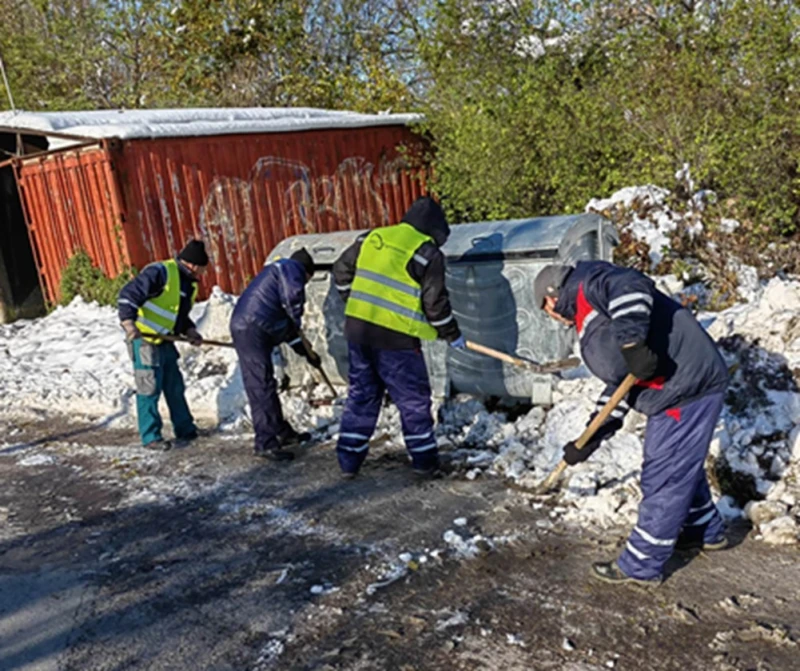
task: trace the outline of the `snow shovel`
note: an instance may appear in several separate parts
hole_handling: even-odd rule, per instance
[[[553,373],[562,370],[577,367],[581,362],[579,358],[573,357],[544,364],[541,364],[514,356],[508,354],[468,340],[466,343],[466,347],[471,350],[522,368],[534,373],[541,374]]]
[[[585,446],[619,403],[625,397],[638,379],[633,374],[628,374],[607,402],[575,442],[576,449],[580,450]],[[534,491],[540,495],[550,491],[558,481],[568,464],[562,459],[556,467]]]

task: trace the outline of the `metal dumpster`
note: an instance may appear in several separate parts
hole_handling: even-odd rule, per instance
[[[565,358],[573,354],[575,330],[558,325],[533,305],[533,282],[539,271],[550,263],[595,259],[610,260],[619,237],[608,219],[595,214],[576,215],[453,225],[450,238],[442,249],[447,259],[447,283],[454,311],[466,338],[499,350],[543,362]],[[309,339],[322,357],[325,370],[334,381],[345,382],[347,378],[347,344],[343,336],[344,306],[331,280],[331,269],[335,260],[363,231],[294,236],[283,241],[269,255],[267,262],[288,256],[298,248],[305,247],[313,257],[318,270],[308,285],[304,328]],[[549,404],[552,378],[531,373],[470,351],[455,351],[442,341],[424,342],[423,347],[435,396],[445,396],[456,392]],[[284,346],[282,350],[285,371],[293,381],[301,379],[304,362]]]

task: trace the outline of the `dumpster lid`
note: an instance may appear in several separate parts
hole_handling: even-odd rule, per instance
[[[597,213],[584,214],[452,225],[450,237],[442,249],[449,263],[501,260],[512,258],[526,258],[557,259],[564,263],[573,263],[588,257],[584,244],[587,234],[591,234],[596,242],[593,253],[598,258],[606,258],[608,251],[618,243],[618,236],[611,222]],[[268,255],[265,264],[303,246],[307,247],[319,269],[326,268],[359,236],[367,230],[298,235],[283,240]]]
[[[515,256],[554,258],[563,252],[565,241],[572,242],[586,233],[609,227],[613,230],[610,222],[602,216],[590,213],[560,216],[474,223],[452,226],[450,237],[442,249],[449,260],[467,260],[474,257]]]

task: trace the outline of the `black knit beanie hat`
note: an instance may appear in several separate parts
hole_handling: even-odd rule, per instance
[[[209,258],[206,252],[204,242],[201,240],[190,240],[178,255],[178,259],[199,266],[207,266],[209,262]]]
[[[293,260],[300,262],[305,268],[307,275],[311,276],[314,272],[314,262],[311,256],[305,248],[302,248],[294,252],[290,257]]]

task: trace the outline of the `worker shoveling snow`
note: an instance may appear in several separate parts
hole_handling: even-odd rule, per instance
[[[800,282],[773,279],[753,302],[700,318],[718,343],[733,373],[727,401],[713,441],[709,469],[713,485],[725,495],[718,505],[727,518],[741,516],[745,505],[760,534],[769,542],[797,542],[797,483],[800,478],[800,396],[792,373],[800,364]],[[77,300],[40,319],[0,327],[0,384],[4,390],[0,410],[9,415],[34,410],[41,414],[101,417],[124,426],[132,424],[133,381],[126,346],[113,309]],[[561,458],[561,447],[584,427],[603,385],[582,368],[566,373],[555,383],[554,406],[548,410],[537,407],[511,422],[503,412],[491,412],[475,398],[461,396],[440,405],[437,438],[442,450],[467,478],[498,476],[514,481],[520,489],[533,488]],[[642,455],[643,417],[631,412],[622,430],[585,463],[566,471],[556,510],[567,521],[606,526],[634,523],[640,494],[637,484]],[[194,348],[181,346],[189,405],[202,422],[241,431],[247,407],[234,351],[223,348]],[[312,407],[309,401],[310,372],[305,387],[282,395],[286,418],[300,429],[319,429],[318,438],[334,437],[342,408],[335,406]],[[192,315],[206,338],[225,340],[234,298],[216,290],[208,301],[197,305]],[[402,450],[398,412],[394,406],[385,406],[375,435]],[[312,389],[312,396],[326,396],[327,390],[321,385]]]

